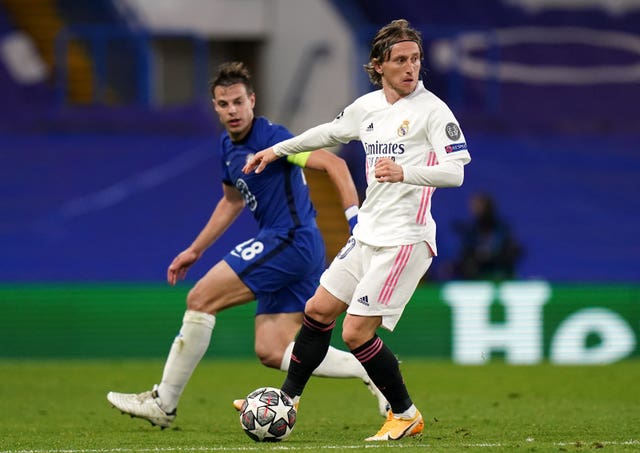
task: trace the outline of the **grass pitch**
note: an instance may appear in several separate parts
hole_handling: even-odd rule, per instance
[[[136,392],[147,390],[160,379],[163,365],[162,361],[0,361],[0,453],[54,453],[270,451],[394,451],[411,452],[429,449],[436,451],[640,451],[640,361],[629,361],[607,366],[586,367],[563,367],[547,365],[519,367],[496,363],[474,367],[457,366],[447,363],[408,359],[401,366],[411,395],[425,417],[426,427],[423,437],[371,444],[363,442],[364,438],[376,432],[383,420],[377,413],[375,400],[359,381],[312,378],[301,402],[297,423],[291,437],[278,444],[255,444],[242,431],[231,401],[260,386],[280,386],[285,375],[281,372],[264,368],[255,361],[205,361],[200,364],[183,396],[174,427],[162,431],[139,419],[132,419],[111,408],[105,397],[109,390]]]

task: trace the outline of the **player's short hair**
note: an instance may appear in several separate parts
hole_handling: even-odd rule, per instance
[[[410,26],[408,21],[404,19],[397,19],[382,27],[376,34],[371,43],[371,48],[369,62],[364,67],[369,76],[371,82],[377,86],[382,86],[382,76],[375,69],[375,64],[380,64],[388,60],[390,56],[392,46],[399,42],[408,41],[412,41],[419,45],[420,53],[420,59],[422,60],[424,55],[423,53],[422,38],[420,32]]]
[[[219,65],[217,72],[213,79],[211,80],[209,85],[211,96],[215,98],[214,90],[218,86],[228,87],[240,83],[245,85],[247,94],[253,94],[254,90],[250,72],[244,63],[236,61],[226,62]]]

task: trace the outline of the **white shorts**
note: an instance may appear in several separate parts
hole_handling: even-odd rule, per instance
[[[431,264],[433,256],[426,242],[390,247],[373,247],[360,242],[351,237],[321,277],[320,284],[333,295],[348,305],[347,313],[362,316],[382,316],[382,328],[393,331],[406,305],[412,296],[420,280]]]

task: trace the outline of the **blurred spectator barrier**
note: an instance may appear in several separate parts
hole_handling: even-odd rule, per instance
[[[56,89],[58,106],[68,102],[69,80],[69,72],[74,69],[68,57],[70,46],[73,42],[82,43],[89,54],[94,74],[92,104],[121,104],[153,107],[172,102],[186,104],[198,102],[206,91],[201,87],[206,87],[208,66],[208,54],[206,42],[196,35],[174,33],[160,34],[156,33],[152,34],[114,26],[91,25],[89,26],[75,26],[63,29],[56,38],[55,46],[56,78],[57,84]],[[177,71],[182,72],[182,77],[175,81],[167,78],[167,74],[159,47],[168,42],[181,43],[188,55],[179,68],[172,68],[173,74]],[[183,94],[180,99],[167,99],[164,93],[164,84],[179,83]]]

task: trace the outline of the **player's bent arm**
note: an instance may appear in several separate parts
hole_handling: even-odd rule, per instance
[[[428,186],[440,188],[451,187],[458,187],[462,185],[464,178],[464,164],[462,160],[456,159],[452,159],[433,166],[402,166],[404,176],[403,183],[422,186]]]
[[[353,179],[346,163],[343,159],[324,149],[320,149],[309,153],[297,154],[288,158],[294,163],[303,167],[326,172],[337,190],[344,210],[346,210],[354,206],[358,207],[359,203],[358,196]],[[306,161],[301,165],[296,160],[300,157],[306,157]]]
[[[240,214],[245,204],[244,200],[240,192],[232,186],[223,183],[223,195],[217,204],[207,223],[190,246],[199,256],[219,238],[236,219]]]

